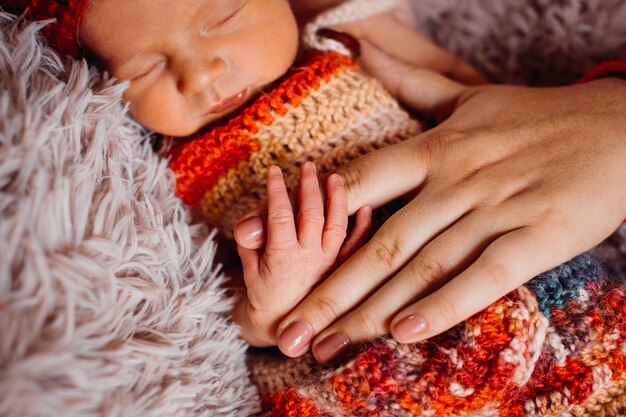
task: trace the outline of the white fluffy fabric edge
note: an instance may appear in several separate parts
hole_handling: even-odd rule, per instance
[[[80,63],[64,63],[34,41],[35,26],[20,30],[6,14],[0,17],[0,268],[0,416],[245,416],[258,412],[258,399],[243,364],[245,346],[237,337],[237,329],[224,318],[231,303],[218,288],[224,277],[213,266],[213,242],[205,226],[193,223],[172,192],[173,182],[165,167],[142,142],[140,132],[118,104],[122,86],[113,86]],[[607,59],[626,59],[626,2],[619,0],[480,0],[469,2],[454,0],[412,0],[420,29],[441,44],[466,58],[497,81],[546,85],[570,83],[595,64]],[[626,226],[593,251],[619,272],[626,272]]]
[[[36,41],[36,31],[42,26],[17,24],[12,16],[0,14],[0,416],[217,416],[248,415],[258,411],[259,397],[249,380],[244,358],[246,346],[238,337],[238,328],[227,320],[232,301],[220,287],[225,278],[213,263],[215,248],[213,237],[202,224],[191,224],[189,214],[173,193],[173,179],[164,162],[157,159],[119,103],[124,86],[111,84],[81,62],[63,61]]]

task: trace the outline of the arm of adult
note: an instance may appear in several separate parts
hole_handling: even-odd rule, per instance
[[[440,75],[395,61],[366,42],[363,51],[364,66],[410,107],[444,121],[435,128],[415,138],[361,157],[339,170],[347,186],[350,213],[365,205],[376,207],[411,192],[417,195],[380,228],[369,241],[282,320],[277,333],[280,349],[289,356],[300,356],[311,347],[318,362],[329,362],[351,346],[390,332],[399,343],[415,342],[442,333],[539,274],[596,245],[612,233],[626,216],[626,81],[618,78],[599,79],[585,84],[555,88],[533,88],[506,86],[465,87]]]

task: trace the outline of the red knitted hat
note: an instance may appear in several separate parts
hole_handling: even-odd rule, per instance
[[[5,11],[16,14],[21,14],[26,11],[26,18],[32,21],[39,21],[49,19],[56,19],[56,22],[50,24],[43,28],[41,32],[44,37],[48,40],[50,46],[60,53],[66,55],[70,55],[76,57],[81,57],[82,52],[77,40],[78,29],[87,8],[89,0],[2,0],[2,7]]]

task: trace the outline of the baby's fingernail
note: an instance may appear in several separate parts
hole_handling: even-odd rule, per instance
[[[317,171],[316,166],[316,165],[312,162],[306,162],[303,167],[306,173],[307,172],[313,173]]]
[[[263,233],[264,227],[263,222],[260,216],[253,216],[242,221],[236,225],[235,230],[236,239],[238,243],[255,243],[261,241],[263,238]]]
[[[394,338],[399,339],[398,341],[408,341],[412,340],[416,337],[425,332],[427,328],[427,324],[423,317],[416,315],[410,315],[397,322],[393,327],[393,334]]]
[[[341,356],[351,346],[351,342],[347,335],[343,333],[335,333],[325,338],[314,347],[315,357],[322,363],[328,363]]]
[[[313,334],[313,330],[309,324],[301,320],[295,320],[284,329],[280,335],[279,342],[284,353],[294,356],[302,351],[311,341]]]
[[[340,175],[336,174],[332,174],[331,176],[331,180],[334,184],[338,186],[342,186],[344,185],[344,181],[342,177]]]
[[[272,175],[277,176],[282,174],[282,170],[278,166],[274,165],[269,168],[269,173]]]

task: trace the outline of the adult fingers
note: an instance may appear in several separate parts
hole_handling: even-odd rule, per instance
[[[427,245],[405,266],[382,286],[362,304],[318,334],[313,344],[313,352],[318,361],[325,363],[331,361],[342,352],[348,345],[337,345],[337,341],[350,341],[349,345],[357,345],[388,333],[391,320],[400,309],[438,289],[467,265],[474,261],[489,244],[511,228],[511,220],[503,216],[495,218],[491,210],[475,210],[465,216]],[[476,233],[477,226],[481,233]]]
[[[407,343],[425,339],[441,333],[481,310],[535,276],[567,260],[561,258],[560,250],[554,246],[559,246],[559,236],[548,236],[545,230],[535,227],[523,227],[506,234],[492,243],[472,265],[440,289],[403,310],[391,321],[391,335],[400,342]],[[544,245],[537,243],[542,242],[550,242]]]
[[[456,101],[469,88],[436,72],[411,65],[390,56],[365,39],[362,43],[362,64],[365,70],[382,82],[384,86],[406,104],[415,110],[426,115],[434,117],[440,120],[449,116],[455,108]]]
[[[298,189],[299,198],[297,222],[298,226],[298,239],[301,245],[317,245],[318,248],[321,243],[322,230],[325,223],[324,210],[324,206],[315,164],[311,162],[307,162],[300,168],[300,185]]]
[[[300,346],[294,346],[293,332],[286,332],[289,337],[282,335],[281,331],[297,321],[305,323],[316,333],[320,331],[364,301],[371,292],[403,266],[407,259],[412,259],[422,246],[459,219],[466,212],[471,209],[471,195],[477,192],[470,187],[466,187],[454,193],[437,193],[426,187],[417,197],[401,210],[392,216],[370,240],[319,286],[288,315],[279,326],[279,346],[284,353],[291,356],[300,351]]]
[[[430,161],[430,156],[421,144],[422,136],[431,134],[429,132],[418,137],[410,139],[400,143],[370,152],[339,167],[335,172],[343,178],[348,194],[348,214],[353,214],[360,208],[367,205],[375,209],[412,191],[422,183],[428,173]],[[388,180],[393,177],[393,181]]]
[[[267,177],[267,241],[266,250],[273,250],[294,247],[298,242],[296,233],[295,222],[292,207],[281,170],[278,166],[273,166],[268,170]]]

